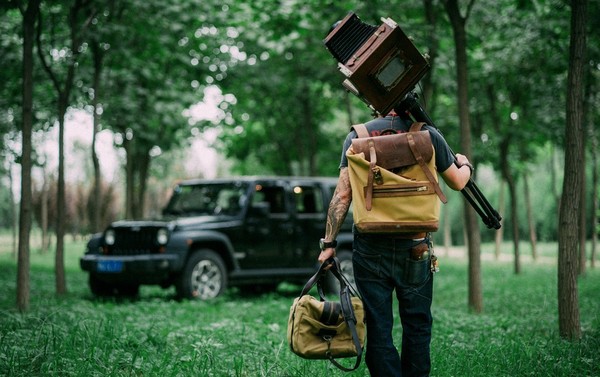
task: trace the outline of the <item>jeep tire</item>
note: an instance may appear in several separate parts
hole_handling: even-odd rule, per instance
[[[89,277],[89,286],[91,291],[94,296],[99,297],[106,297],[114,295],[115,291],[115,288],[113,284],[107,283],[101,280],[96,276],[92,272]]]
[[[194,252],[188,260],[181,274],[176,281],[176,290],[178,298],[207,300],[217,297],[223,293],[227,287],[227,273],[224,262],[220,256],[212,250],[206,249],[201,249]]]
[[[108,283],[103,281],[93,274],[90,274],[89,280],[89,284],[92,294],[97,297],[108,297],[113,296],[128,297],[133,298],[139,296],[139,284],[129,283]]]

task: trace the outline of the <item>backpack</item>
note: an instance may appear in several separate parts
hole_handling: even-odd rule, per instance
[[[411,233],[436,231],[439,226],[440,199],[444,204],[448,201],[439,186],[435,163],[435,153],[429,132],[421,129],[425,123],[412,123],[409,131],[404,133],[387,134],[371,137],[363,123],[352,127],[357,133],[359,137],[352,140],[352,144],[346,153],[348,164],[352,195],[354,224],[359,232],[372,233]]]

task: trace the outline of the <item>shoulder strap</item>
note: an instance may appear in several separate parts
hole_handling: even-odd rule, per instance
[[[369,137],[369,134],[365,124],[356,124],[351,127],[357,134],[359,138],[364,138]]]
[[[435,179],[432,172],[428,167],[418,149],[415,142],[411,132],[419,132],[425,123],[423,122],[416,122],[411,125],[408,135],[407,136],[409,146],[415,158],[427,177],[429,181],[433,184],[435,192],[443,203],[447,203],[447,199],[443,193],[438,183]]]
[[[379,174],[379,168],[376,166],[377,158],[373,140],[371,139],[367,142],[369,143],[370,163],[370,167],[367,179],[367,188],[365,202],[366,207],[367,211],[371,211],[372,207],[373,185],[374,177]],[[357,124],[352,127],[358,135],[358,138],[369,138],[370,136],[366,127],[364,124]]]

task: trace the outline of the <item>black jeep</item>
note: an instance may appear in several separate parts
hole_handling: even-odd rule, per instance
[[[89,273],[89,282],[92,293],[96,295],[138,295],[140,284],[153,284],[167,288],[174,284],[178,296],[182,298],[207,299],[219,296],[230,286],[237,286],[244,290],[258,290],[273,289],[281,282],[303,283],[316,271],[319,240],[324,234],[327,208],[337,182],[336,178],[262,177],[240,177],[231,179],[197,180],[184,181],[176,186],[160,220],[144,221],[118,221],[113,223],[101,234],[94,235],[88,243],[86,253],[80,259],[80,267]],[[350,213],[338,238],[337,254],[346,276],[351,276],[352,221]]]

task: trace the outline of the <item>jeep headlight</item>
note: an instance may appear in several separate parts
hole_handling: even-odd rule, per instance
[[[115,233],[114,229],[110,229],[106,231],[104,237],[105,244],[110,246],[114,245],[115,241]]]
[[[157,243],[160,245],[166,245],[168,241],[168,230],[165,228],[160,228],[157,232],[156,237]]]

